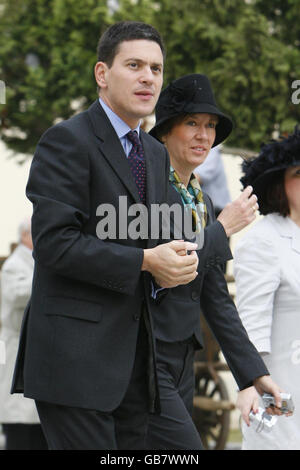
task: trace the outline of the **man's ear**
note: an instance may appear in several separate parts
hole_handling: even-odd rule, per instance
[[[95,64],[94,71],[95,79],[99,87],[102,88],[102,89],[107,87],[106,76],[106,72],[108,68],[106,63],[104,62],[98,62]]]

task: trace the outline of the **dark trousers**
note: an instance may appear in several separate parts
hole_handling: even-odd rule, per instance
[[[46,441],[40,424],[7,423],[2,425],[3,432],[5,437],[5,450],[46,450],[48,449]]]
[[[144,449],[149,416],[149,406],[150,398],[149,383],[154,381],[149,379],[149,336],[143,315],[140,320],[140,327],[138,337],[134,367],[129,385],[125,395],[118,408],[109,413],[96,410],[89,410],[36,401],[37,408],[42,426],[50,450],[129,450]]]
[[[169,343],[158,340],[156,342],[157,364],[157,374],[158,378],[161,412],[159,415],[152,415],[149,419],[149,425],[147,437],[147,449],[158,450],[202,450],[203,448],[198,432],[193,422],[192,417],[194,386],[194,372],[193,368],[194,360],[194,346],[192,342],[179,342]]]

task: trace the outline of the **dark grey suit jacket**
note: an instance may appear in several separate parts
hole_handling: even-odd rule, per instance
[[[126,196],[129,204],[139,203],[137,188],[121,144],[105,113],[97,100],[88,110],[52,127],[42,136],[33,159],[27,189],[27,196],[32,201],[34,210],[32,224],[35,266],[31,300],[24,317],[16,368],[11,392],[23,392],[26,397],[64,405],[108,411],[116,408],[122,400],[128,385],[134,361],[139,322],[143,302],[147,305],[151,315],[151,306],[149,300],[151,295],[150,274],[141,272],[143,257],[143,248],[156,246],[158,240],[133,240],[129,238],[110,240],[100,240],[96,235],[96,228],[100,218],[96,214],[99,204],[111,204],[116,210],[117,221],[119,217],[119,196]],[[141,138],[145,153],[147,181],[147,206],[166,202],[169,161],[165,147],[141,130]]]

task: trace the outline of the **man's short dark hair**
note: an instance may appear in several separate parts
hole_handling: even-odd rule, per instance
[[[164,59],[165,57],[165,50],[161,36],[153,26],[142,22],[128,21],[123,21],[114,24],[106,30],[99,40],[97,51],[97,55],[98,61],[105,62],[110,67],[112,66],[114,59],[118,52],[120,44],[124,41],[128,41],[140,39],[152,41],[156,42],[160,46]]]

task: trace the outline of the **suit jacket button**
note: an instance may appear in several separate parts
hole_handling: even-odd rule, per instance
[[[139,321],[140,318],[139,315],[133,315],[133,319],[136,321]]]
[[[196,291],[192,291],[191,296],[192,300],[197,301],[199,300],[199,293]]]

